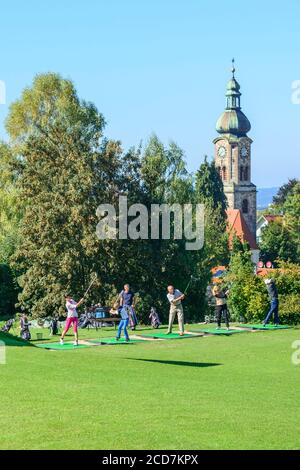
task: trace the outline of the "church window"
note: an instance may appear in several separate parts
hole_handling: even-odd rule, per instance
[[[244,199],[242,203],[242,211],[244,214],[248,214],[249,210],[249,203],[247,199]]]
[[[245,175],[244,171],[244,167],[240,167],[240,181],[243,181],[244,179],[244,175]]]
[[[249,178],[249,168],[247,165],[244,170],[244,179],[246,182]]]
[[[222,178],[225,182],[227,179],[227,168],[224,166],[223,165],[222,172]]]

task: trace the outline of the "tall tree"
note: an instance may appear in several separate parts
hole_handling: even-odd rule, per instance
[[[227,204],[226,197],[223,190],[223,184],[214,163],[208,161],[206,156],[196,175],[194,202],[205,204],[205,223],[204,246],[197,254],[197,258],[196,263],[198,276],[200,280],[198,284],[198,305],[203,317],[207,307],[205,293],[208,285],[211,280],[211,269],[218,265],[226,265],[229,261],[228,238],[226,230],[227,217],[226,212]]]
[[[46,316],[58,311],[62,312],[62,294],[67,290],[79,295],[89,280],[91,272],[95,271],[101,274],[101,268],[104,264],[104,246],[98,243],[96,236],[96,207],[108,194],[112,200],[115,192],[113,179],[120,152],[119,143],[100,141],[105,123],[103,117],[92,104],[79,100],[72,82],[52,73],[36,76],[32,87],[24,90],[20,99],[12,104],[6,125],[13,147],[14,154],[18,159],[20,176],[18,182],[19,192],[25,206],[21,229],[22,243],[18,248],[16,255],[16,265],[24,271],[19,281],[23,289],[19,298],[21,309],[29,311],[35,316]]]

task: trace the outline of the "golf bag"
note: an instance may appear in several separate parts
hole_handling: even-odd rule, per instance
[[[151,307],[150,315],[149,316],[150,321],[151,319],[151,324],[152,328],[158,329],[161,324],[161,322],[158,314],[155,308],[153,307]]]
[[[138,323],[137,317],[134,308],[132,306],[128,306],[129,320],[129,325],[131,329],[131,330],[135,330],[136,327]]]
[[[90,326],[92,326],[92,323],[88,315],[89,314],[82,314],[79,319],[78,327],[82,329],[84,329]]]
[[[9,319],[2,328],[1,331],[7,333],[9,332],[13,325],[14,321],[13,319]]]
[[[21,331],[20,335],[22,339],[27,341],[31,340],[31,334],[29,329],[30,323],[27,321],[23,319],[21,319]]]
[[[50,322],[49,331],[50,329],[50,334],[51,336],[58,335],[59,333],[59,331],[58,320],[54,318]]]

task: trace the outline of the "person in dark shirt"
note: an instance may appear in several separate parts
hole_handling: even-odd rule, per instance
[[[263,322],[264,326],[269,323],[269,322],[272,317],[273,314],[274,316],[274,322],[275,326],[278,326],[280,322],[279,319],[279,306],[278,293],[274,280],[270,279],[265,279],[265,283],[267,288],[270,299],[270,303],[271,303],[269,312]]]
[[[130,286],[129,284],[125,284],[123,289],[119,296],[120,307],[127,307],[127,311],[129,316],[129,325],[131,329],[132,330],[136,330],[135,329],[137,325],[137,319],[134,308],[134,294],[132,290],[131,291]]]

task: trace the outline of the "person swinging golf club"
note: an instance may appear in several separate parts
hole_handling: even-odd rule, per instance
[[[66,302],[67,316],[66,325],[61,337],[60,342],[61,345],[65,344],[64,343],[64,337],[72,325],[73,325],[73,329],[75,338],[74,345],[78,347],[78,317],[77,308],[83,303],[84,299],[84,297],[78,302],[74,301],[68,293],[65,297]]]
[[[170,303],[169,321],[169,325],[168,329],[167,334],[172,334],[172,329],[173,323],[177,313],[178,320],[179,330],[179,335],[182,336],[184,335],[184,314],[182,305],[181,301],[185,298],[185,295],[177,289],[173,288],[175,287],[171,285],[167,289],[167,297]]]

